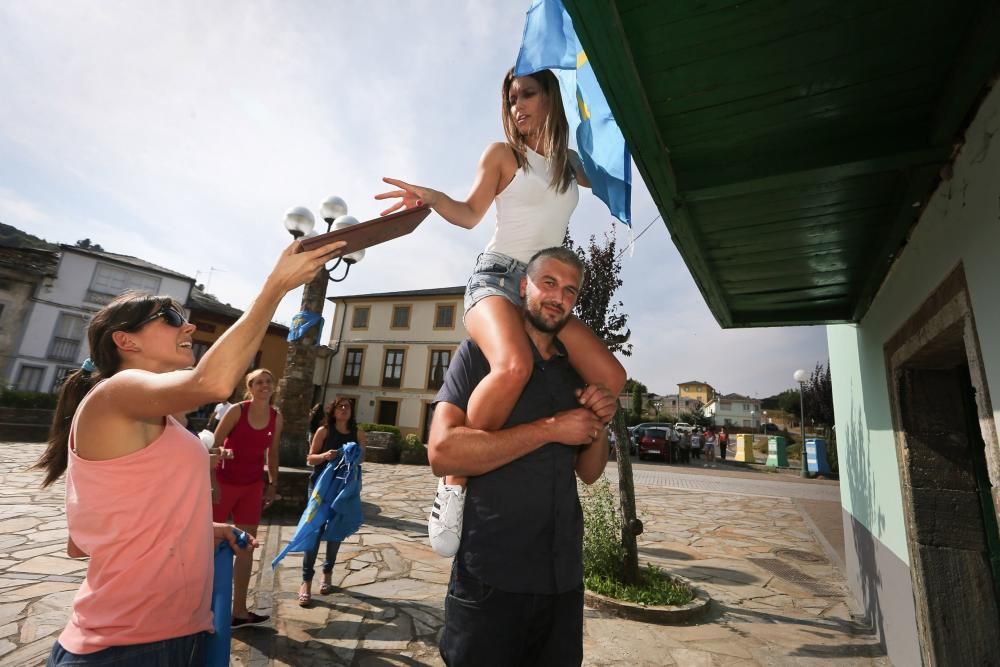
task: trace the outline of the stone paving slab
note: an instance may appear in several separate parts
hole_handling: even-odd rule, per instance
[[[849,666],[890,664],[869,629],[852,619],[846,586],[835,564],[828,559],[791,497],[776,496],[770,486],[764,498],[716,491],[710,475],[702,474],[705,484],[679,489],[664,483],[637,484],[637,505],[646,530],[639,540],[641,558],[689,578],[714,597],[710,613],[701,623],[682,626],[659,626],[616,618],[591,609],[585,609],[585,665],[818,665],[826,663]],[[343,544],[334,572],[335,592],[320,597],[316,582],[313,607],[303,609],[296,604],[302,556],[292,554],[273,572],[269,562],[294,531],[295,518],[266,517],[258,537],[264,547],[255,554],[251,596],[261,612],[274,614],[270,625],[234,631],[232,664],[243,667],[282,665],[442,665],[437,648],[443,620],[443,601],[451,561],[435,556],[425,541],[425,521],[436,483],[427,467],[366,464],[363,496],[366,521],[360,532]],[[0,665],[41,666],[62,627],[87,562],[66,558],[62,483],[42,492],[38,486],[40,475],[24,471],[41,451],[41,445],[0,443],[0,626]],[[819,596],[754,564],[751,557],[775,558],[782,547],[818,556],[818,562],[787,561],[788,565],[834,589],[833,596]],[[728,473],[725,484],[743,483]],[[761,473],[749,472],[750,481],[760,481]],[[801,484],[788,483],[789,495]]]

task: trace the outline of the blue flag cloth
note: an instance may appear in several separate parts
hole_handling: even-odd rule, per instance
[[[560,0],[534,0],[527,13],[522,43],[515,66],[515,75],[522,76],[546,69],[554,70],[559,80],[564,107],[571,132],[575,132],[578,150],[594,194],[604,201],[613,215],[627,225],[631,226],[631,159],[627,145],[576,34],[570,17]]]
[[[230,663],[232,588],[233,576],[233,552],[228,541],[222,541],[215,550],[212,601],[214,632],[208,636],[205,648],[205,667],[228,667]],[[248,541],[246,533],[235,529],[238,544],[242,547],[246,547]]]
[[[314,550],[320,541],[341,541],[358,530],[363,520],[360,497],[361,485],[361,447],[356,443],[348,443],[341,448],[337,457],[322,472],[313,487],[307,506],[298,523],[296,531],[289,542],[272,561],[272,569],[290,552],[302,552]]]
[[[287,342],[293,342],[301,338],[314,326],[318,325],[318,329],[316,339],[316,345],[320,344],[324,320],[321,314],[311,311],[303,310],[293,316],[287,339]]]

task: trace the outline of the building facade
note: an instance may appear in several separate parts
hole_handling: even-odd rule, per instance
[[[395,425],[404,434],[414,433],[426,443],[432,416],[432,402],[458,346],[467,335],[462,319],[464,286],[444,288],[329,297],[336,307],[330,334],[330,353],[326,364],[317,364],[315,383],[323,387],[322,396],[326,404],[336,396],[347,397],[355,403],[357,421]]]
[[[709,384],[701,381],[690,381],[678,384],[678,396],[684,398],[697,400],[702,404],[706,404],[715,396],[716,392],[714,388]]]
[[[190,277],[133,257],[61,244],[59,261],[55,279],[40,283],[33,294],[19,345],[11,366],[9,380],[17,390],[54,392],[68,373],[78,368],[88,354],[86,327],[91,315],[124,291],[130,289],[171,296],[182,304],[187,302],[194,283]]]
[[[718,427],[731,427],[751,429],[759,429],[761,414],[760,400],[734,393],[721,396],[716,396],[704,406],[704,415],[711,419],[713,424]]]
[[[56,276],[59,263],[59,254],[54,251],[26,248],[5,247],[0,247],[0,374],[6,386],[14,383],[14,364],[34,302],[33,297],[39,289],[52,283]]]
[[[1000,168],[1000,88],[993,87],[964,134],[965,142],[944,180],[936,188],[863,318],[856,324],[827,327],[837,435],[848,583],[885,643],[894,664],[995,664],[1000,651],[996,630],[1000,617],[1000,534],[997,527],[1000,508],[1000,448],[997,433],[998,410],[991,397],[1000,396],[1000,189],[997,178]]]

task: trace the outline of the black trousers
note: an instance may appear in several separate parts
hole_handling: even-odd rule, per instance
[[[523,594],[500,591],[471,576],[456,564],[453,568],[445,604],[445,626],[440,645],[441,656],[448,667],[482,667],[537,666],[552,667],[581,665],[583,656],[583,586],[561,594]]]

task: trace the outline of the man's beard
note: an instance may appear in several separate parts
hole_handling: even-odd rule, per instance
[[[547,322],[541,315],[542,304],[530,302],[526,297],[524,311],[525,317],[536,330],[550,334],[558,334],[566,324],[571,316],[571,312],[566,312],[561,319],[553,323]]]

